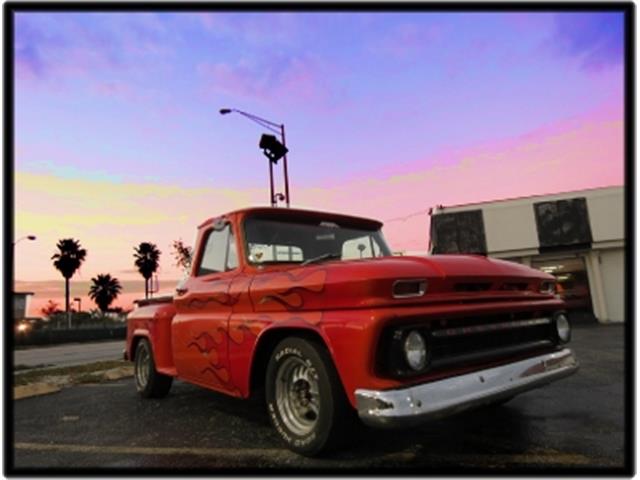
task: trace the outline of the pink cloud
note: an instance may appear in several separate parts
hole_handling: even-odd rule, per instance
[[[300,101],[318,105],[329,103],[336,93],[332,88],[328,79],[331,78],[332,69],[318,60],[307,55],[293,56],[281,56],[275,55],[258,61],[251,61],[243,59],[234,64],[221,62],[215,63],[202,63],[198,65],[197,70],[206,85],[206,90],[214,92],[221,92],[247,99],[268,101],[275,100],[293,103]]]
[[[110,82],[104,82],[100,81],[95,84],[93,88],[95,92],[99,94],[104,96],[130,100],[135,97],[134,91],[130,85],[126,83],[114,81]]]

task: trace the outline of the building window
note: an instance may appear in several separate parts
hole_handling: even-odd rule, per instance
[[[437,254],[454,254],[461,253],[486,255],[487,251],[483,218],[481,210],[471,210],[471,211],[437,214],[432,216],[431,221],[431,233],[432,253]]]
[[[583,248],[587,249],[591,248],[592,238],[587,207],[585,198],[575,198],[563,200],[540,202],[533,205],[540,248],[541,252],[561,250],[565,248]]]

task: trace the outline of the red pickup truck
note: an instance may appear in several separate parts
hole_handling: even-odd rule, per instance
[[[554,277],[519,264],[472,255],[392,256],[378,221],[340,214],[281,208],[248,208],[210,219],[200,225],[190,275],[177,286],[175,296],[141,301],[129,316],[125,358],[134,362],[136,390],[144,397],[165,397],[175,378],[243,399],[262,391],[271,422],[288,447],[301,454],[312,455],[340,444],[352,419],[358,416],[365,424],[378,427],[411,426],[422,420],[440,417],[477,406],[506,401],[515,395],[574,373],[579,365],[567,346],[571,333],[563,302],[554,293]]]

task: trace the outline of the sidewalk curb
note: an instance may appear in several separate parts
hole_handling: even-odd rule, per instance
[[[103,372],[102,378],[108,381],[117,380],[123,378],[132,377],[134,374],[133,370],[133,366],[122,366],[124,367],[119,367],[107,370]]]
[[[58,385],[50,383],[35,383],[33,384],[23,385],[14,387],[14,392],[13,399],[15,400],[54,393],[60,391],[62,387]]]
[[[86,383],[99,383],[107,381],[113,381],[133,376],[133,366],[127,366],[129,365],[105,370],[99,370],[92,372],[86,372],[78,376],[68,375],[58,375],[45,377],[44,381],[40,381],[24,385],[14,386],[14,392],[13,399],[18,400],[26,398],[59,392],[63,387]]]

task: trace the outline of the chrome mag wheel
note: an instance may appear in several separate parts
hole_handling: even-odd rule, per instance
[[[320,399],[318,375],[314,368],[310,366],[301,358],[294,356],[289,356],[279,367],[276,375],[275,394],[276,404],[281,418],[291,432],[301,436],[307,435],[315,428],[320,412]]]
[[[135,366],[135,377],[137,385],[139,390],[144,390],[148,383],[151,370],[151,359],[149,351],[147,348],[142,348],[136,353]]]
[[[169,393],[173,380],[172,376],[165,375],[156,371],[156,367],[152,348],[148,339],[144,338],[139,341],[135,352],[134,363],[134,369],[135,385],[138,392],[143,398],[163,398]]]

